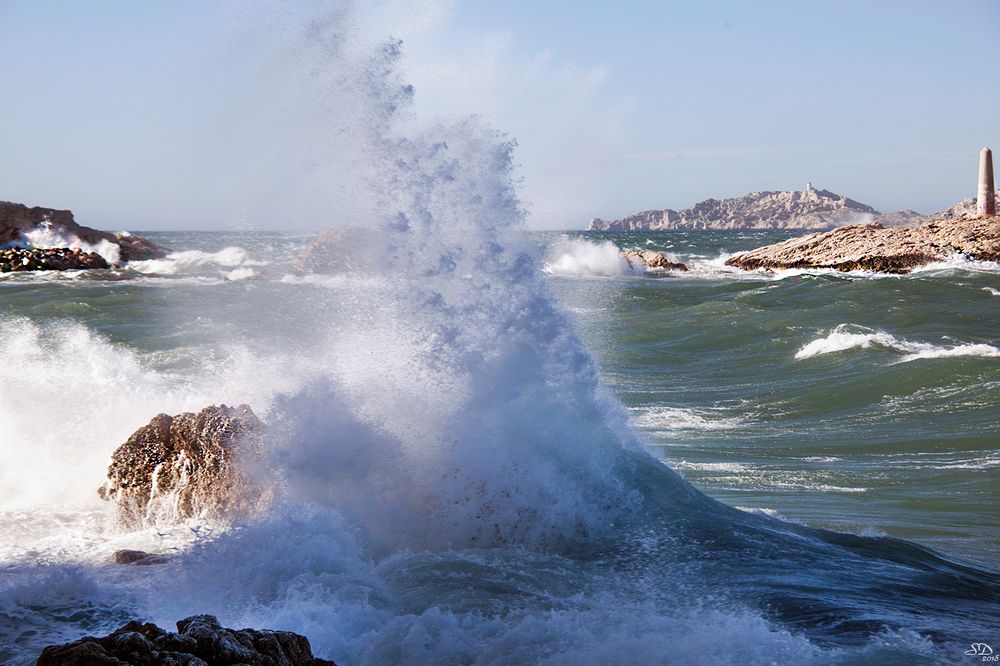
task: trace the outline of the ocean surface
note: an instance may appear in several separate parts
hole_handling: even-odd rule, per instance
[[[109,271],[0,275],[0,497],[0,664],[31,664],[43,645],[109,631],[135,616],[169,627],[186,614],[214,612],[225,625],[294,630],[309,636],[316,653],[342,664],[972,663],[971,642],[1000,643],[1000,266],[956,259],[903,276],[797,271],[747,273],[724,267],[727,255],[789,237],[791,232],[524,233],[517,221],[473,220],[467,209],[490,197],[460,195],[446,207],[421,199],[440,223],[386,226],[365,269],[333,274],[296,271],[293,258],[310,236],[279,233],[154,232],[141,234],[172,249],[169,257]],[[237,526],[194,520],[123,533],[96,494],[114,449],[153,416],[224,404],[246,403],[284,435],[260,475],[281,490],[273,507]],[[662,250],[692,270],[660,278],[637,276],[616,256],[619,248]],[[135,568],[108,563],[120,547],[171,554],[166,565]],[[473,169],[470,187],[491,188],[490,179]]]

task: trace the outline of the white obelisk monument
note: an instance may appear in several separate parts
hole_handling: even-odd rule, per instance
[[[979,175],[977,205],[977,215],[989,216],[996,215],[996,207],[994,181],[992,153],[989,148],[983,148],[980,154]]]

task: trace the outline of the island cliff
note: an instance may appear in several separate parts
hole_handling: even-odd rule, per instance
[[[644,211],[616,220],[591,219],[588,231],[663,231],[689,229],[825,229],[850,224],[870,222],[879,219],[885,224],[894,226],[918,222],[924,219],[918,212],[907,210],[885,215],[868,205],[829,191],[815,188],[809,183],[803,191],[775,191],[753,192],[739,197],[724,199],[708,199],[681,211],[669,209]]]

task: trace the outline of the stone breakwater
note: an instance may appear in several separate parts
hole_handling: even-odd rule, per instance
[[[110,267],[106,260],[97,253],[84,251],[79,248],[74,248],[16,249],[0,250],[0,273],[51,270],[57,271],[79,269],[105,269]]]
[[[96,249],[104,253],[100,246],[113,249],[115,256],[109,260],[124,262],[162,258],[166,256],[167,250],[151,241],[127,232],[110,233],[77,224],[71,211],[39,207],[30,207],[17,203],[0,201],[0,247],[28,248],[33,250],[46,249],[81,249],[88,254]],[[104,266],[71,266],[71,268],[108,268]],[[18,270],[46,270],[34,268]]]
[[[830,231],[806,235],[738,254],[726,261],[728,265],[747,270],[765,269],[820,268],[848,271],[859,270],[886,273],[906,273],[914,268],[958,254],[981,261],[1000,261],[1000,216],[973,219],[939,220],[908,228],[886,228],[877,223],[842,227]]]
[[[239,664],[259,666],[336,666],[334,661],[314,657],[308,638],[291,632],[248,629],[237,630],[225,628],[212,615],[196,615],[176,622],[178,633],[169,632],[151,623],[130,622],[103,638],[87,637],[67,644],[46,647],[37,662],[39,666],[93,665],[118,666],[129,664],[148,666],[206,666],[218,664]]]

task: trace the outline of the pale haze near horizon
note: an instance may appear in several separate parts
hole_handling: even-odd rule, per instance
[[[801,189],[807,181],[887,211],[909,207],[928,214],[974,194],[978,152],[984,145],[1000,148],[998,67],[1000,56],[1000,4],[993,0],[806,3],[788,1],[665,3],[402,2],[356,3],[371,40],[403,39],[402,75],[415,86],[414,122],[476,114],[517,140],[520,186],[534,228],[582,228],[590,217],[614,218],[647,208],[683,208],[705,198],[737,196],[753,190]],[[73,210],[82,224],[112,229],[312,229],[341,221],[317,192],[336,182],[336,157],[301,150],[322,127],[292,126],[293,119],[275,112],[248,121],[243,117],[286,89],[244,85],[255,78],[243,70],[256,43],[240,3],[35,2],[0,0],[0,75],[6,94],[0,112],[0,199]],[[267,3],[271,13],[291,12],[306,17],[338,2]],[[311,174],[309,190],[296,174]]]

